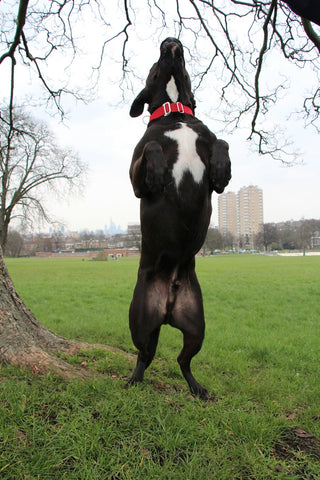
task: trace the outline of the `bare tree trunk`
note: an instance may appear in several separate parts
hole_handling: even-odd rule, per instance
[[[38,322],[34,316],[24,303],[15,290],[3,258],[2,252],[0,246],[0,363],[5,364],[9,364],[31,368],[33,372],[41,374],[50,371],[65,378],[76,377],[86,378],[92,376],[88,371],[83,368],[72,366],[65,361],[58,357],[59,352],[63,352],[68,354],[72,354],[82,349],[90,347],[90,344],[82,343],[67,339],[53,333]]]

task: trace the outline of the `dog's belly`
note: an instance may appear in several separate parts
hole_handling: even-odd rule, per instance
[[[166,262],[172,265],[177,265],[191,260],[195,254],[199,251],[204,241],[211,215],[211,206],[210,195],[206,194],[199,196],[191,191],[187,191],[182,205],[178,195],[172,198],[163,197],[157,200],[153,199],[142,199],[141,218],[142,240],[142,246],[143,254],[147,253],[148,258],[152,264],[157,264],[161,258],[161,263]],[[186,186],[187,178],[182,184],[183,190]]]
[[[193,178],[193,179],[196,184],[200,184],[203,178],[205,167],[196,150],[196,141],[198,137],[198,134],[184,123],[180,123],[180,128],[166,132],[165,135],[173,140],[177,143],[177,148],[178,152],[177,159],[173,166],[172,173],[176,188],[178,189],[185,173],[189,171]]]

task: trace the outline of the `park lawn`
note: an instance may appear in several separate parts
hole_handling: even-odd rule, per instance
[[[75,356],[70,361],[84,364],[98,374],[92,381],[64,381],[51,375],[34,377],[29,371],[0,367],[0,478],[9,479],[181,479],[316,479],[320,478],[320,342],[320,257],[270,257],[242,255],[197,258],[197,272],[203,292],[206,317],[206,338],[202,349],[193,362],[194,375],[213,395],[206,403],[191,396],[179,370],[176,358],[181,348],[182,334],[166,325],[162,330],[156,358],[146,373],[144,383],[139,387],[124,389],[125,383],[134,367],[133,348],[128,327],[128,309],[137,274],[138,260],[125,258],[117,261],[99,262],[77,259],[7,259],[7,265],[19,293],[41,322],[59,334],[95,343],[108,344],[122,349],[123,353],[108,352],[98,349]]]

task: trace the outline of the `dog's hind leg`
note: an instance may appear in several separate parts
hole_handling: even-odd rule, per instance
[[[201,290],[195,272],[193,271],[188,273],[188,278],[182,279],[177,294],[176,299],[172,313],[172,318],[171,325],[181,330],[183,334],[183,347],[181,352],[177,359],[181,369],[182,373],[188,384],[191,392],[201,398],[206,399],[209,397],[208,391],[196,381],[191,371],[191,359],[200,351],[204,337],[205,327],[203,307]]]
[[[149,339],[145,343],[144,347],[139,350],[136,367],[135,370],[128,383],[129,385],[136,384],[143,381],[144,373],[145,369],[150,365],[155,355],[156,349],[157,347],[160,330],[161,327],[157,327],[149,336]]]
[[[201,339],[201,334],[196,337],[193,333],[189,333],[186,329],[183,333],[183,348],[178,358],[178,362],[180,366],[182,373],[188,384],[191,392],[195,395],[203,399],[207,399],[209,395],[208,391],[201,385],[197,382],[192,373],[190,364],[192,359],[200,350],[202,345],[203,337]]]
[[[151,363],[155,355],[161,326],[164,321],[166,312],[166,306],[167,288],[165,283],[159,279],[151,278],[145,270],[140,270],[129,312],[129,322],[133,342],[139,352],[135,370],[128,384],[134,384],[143,381],[144,371]]]

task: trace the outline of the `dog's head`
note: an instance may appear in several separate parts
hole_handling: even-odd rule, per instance
[[[142,114],[144,109],[144,105],[148,103],[148,111],[151,113],[166,102],[179,102],[189,107],[194,111],[195,107],[194,97],[191,91],[191,84],[189,76],[185,68],[185,63],[182,43],[177,39],[169,37],[162,42],[160,48],[160,58],[152,67],[147,78],[145,87],[139,94],[134,101],[130,110],[130,116],[136,117]]]

